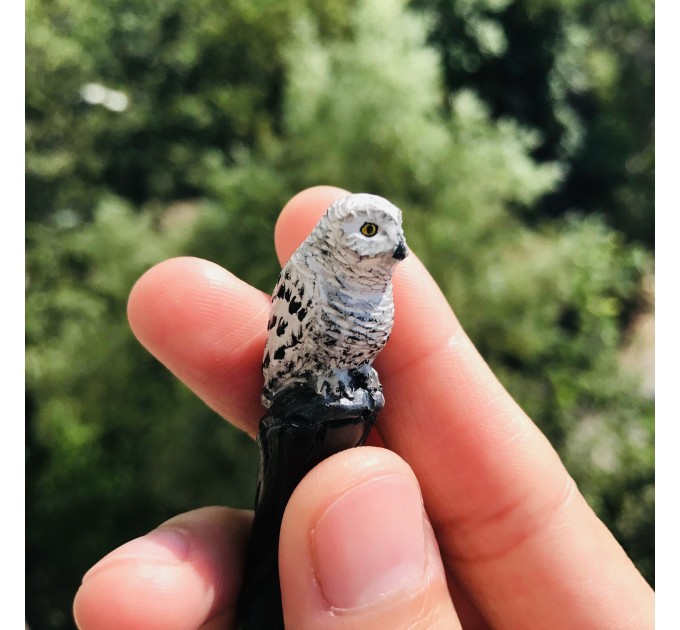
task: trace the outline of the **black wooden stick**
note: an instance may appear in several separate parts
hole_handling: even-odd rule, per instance
[[[345,396],[324,396],[304,387],[294,387],[278,397],[260,423],[258,442],[260,450],[260,467],[254,521],[247,556],[243,584],[239,603],[238,630],[279,630],[284,629],[278,566],[278,550],[281,521],[288,500],[301,479],[317,464],[334,453],[357,446],[363,445],[383,404],[382,391],[369,386],[359,373],[351,399]]]

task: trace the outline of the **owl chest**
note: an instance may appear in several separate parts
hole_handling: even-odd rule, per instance
[[[331,292],[327,294],[319,313],[320,325],[315,329],[314,340],[326,362],[339,367],[349,367],[361,365],[371,361],[384,346],[390,334],[394,317],[394,310],[391,290],[387,294],[352,296],[342,292]]]

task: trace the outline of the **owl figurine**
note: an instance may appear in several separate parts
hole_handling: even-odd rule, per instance
[[[389,201],[376,195],[362,193],[345,196],[331,205],[308,237],[296,251],[282,270],[272,296],[272,308],[262,366],[264,378],[262,404],[269,408],[280,393],[296,386],[312,389],[319,395],[352,399],[357,374],[374,391],[380,391],[379,380],[371,364],[388,340],[394,320],[394,308],[391,279],[396,266],[408,253],[403,231],[401,211]]]

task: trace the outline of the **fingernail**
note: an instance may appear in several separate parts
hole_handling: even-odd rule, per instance
[[[322,514],[312,533],[312,553],[317,580],[330,606],[334,608],[347,609],[368,605],[391,593],[415,588],[422,579],[425,563],[425,545],[421,496],[415,482],[400,476],[390,475],[363,483],[354,487],[334,501]]]
[[[177,564],[187,559],[189,551],[189,542],[183,534],[175,530],[169,529],[157,529],[144,536],[135,539],[124,544],[111,552],[103,558],[86,573],[82,580],[83,584],[94,575],[120,562],[131,561],[148,562],[154,564]]]

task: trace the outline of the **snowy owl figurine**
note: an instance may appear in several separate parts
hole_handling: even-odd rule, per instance
[[[267,409],[259,429],[260,466],[255,513],[239,606],[239,629],[244,630],[284,630],[278,570],[278,546],[280,525],[288,499],[303,476],[320,461],[339,451],[363,444],[384,404],[382,388],[372,363],[389,339],[394,319],[394,306],[391,279],[397,264],[406,257],[408,252],[402,228],[402,211],[382,197],[363,193],[349,195],[333,203],[284,267],[274,290],[262,365],[264,380],[262,403]]]
[[[269,334],[264,352],[263,371],[265,382],[262,397],[263,404],[269,408],[279,393],[297,384],[311,387],[319,394],[352,399],[355,373],[361,372],[372,389],[379,390],[379,382],[371,364],[388,340],[394,319],[391,277],[397,263],[407,256],[400,209],[381,197],[368,194],[353,194],[336,201],[326,212],[310,235],[296,251],[282,270],[272,298],[272,311],[268,326]]]

